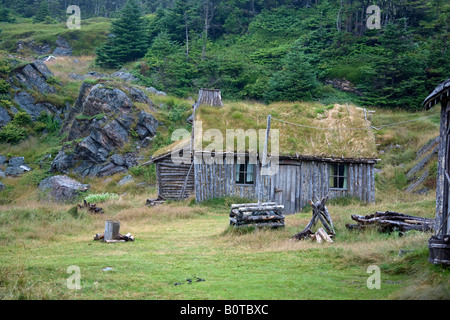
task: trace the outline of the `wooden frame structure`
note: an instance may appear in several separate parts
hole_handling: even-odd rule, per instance
[[[449,217],[450,213],[450,79],[448,79],[437,86],[433,92],[424,100],[423,104],[427,110],[439,103],[441,104],[440,137],[438,156],[438,167],[436,197],[435,230],[434,235],[430,238],[428,246],[430,255],[428,260],[434,264],[443,264],[450,265],[450,221]]]

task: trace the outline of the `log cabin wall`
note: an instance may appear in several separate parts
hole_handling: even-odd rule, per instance
[[[208,199],[226,196],[234,196],[251,199],[258,199],[258,192],[262,192],[262,201],[274,201],[285,206],[285,213],[295,213],[308,204],[310,199],[315,201],[316,197],[320,199],[328,195],[331,199],[340,197],[349,196],[355,197],[370,203],[375,202],[374,163],[348,163],[347,188],[343,189],[333,189],[329,187],[330,162],[321,161],[280,161],[279,171],[274,176],[260,176],[260,163],[255,166],[255,183],[251,185],[237,184],[235,178],[235,164],[228,164],[225,159],[223,164],[205,164],[204,162],[194,165],[195,171],[195,194],[197,203]],[[262,189],[258,189],[261,184]]]
[[[156,163],[157,182],[158,194],[167,199],[187,198],[194,195],[194,168],[191,168],[191,164],[174,164],[170,156],[160,159]],[[183,189],[186,181],[186,186],[183,192]],[[187,178],[189,172],[189,177]]]

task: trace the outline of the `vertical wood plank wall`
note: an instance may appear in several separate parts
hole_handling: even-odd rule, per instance
[[[272,176],[260,176],[260,165],[255,166],[255,185],[240,185],[235,183],[235,164],[228,164],[225,159],[223,164],[216,164],[208,165],[203,163],[194,165],[195,171],[195,191],[196,201],[200,202],[212,198],[226,196],[226,195],[252,199],[258,199],[259,185],[262,184],[262,201],[276,201],[285,206],[285,213],[293,213],[298,212],[312,200],[320,199],[328,195],[330,199],[347,196],[359,197],[362,201],[373,203],[375,199],[374,164],[359,163],[355,164],[348,164],[348,188],[344,190],[329,189],[329,163],[321,161],[299,161],[295,164],[280,164],[278,173]]]

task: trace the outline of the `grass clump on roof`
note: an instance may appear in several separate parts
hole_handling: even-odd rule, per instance
[[[256,129],[266,129],[268,115],[272,115],[271,129],[279,129],[279,154],[286,156],[302,156],[342,158],[375,158],[377,154],[374,136],[370,124],[365,118],[364,109],[351,105],[325,105],[318,103],[296,103],[280,102],[267,105],[256,103],[233,102],[225,104],[222,108],[202,106],[196,111],[196,121],[202,121],[202,131],[204,132],[210,129],[217,129],[222,133],[225,147],[226,129]],[[203,147],[209,145],[212,141],[203,141]],[[278,120],[286,121],[300,126],[285,123]],[[248,141],[245,146],[248,148]],[[271,148],[269,143],[269,153]]]

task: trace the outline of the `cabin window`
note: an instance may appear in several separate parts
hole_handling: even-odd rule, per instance
[[[330,188],[335,189],[347,189],[348,185],[348,165],[342,164],[330,164],[329,186]]]
[[[236,183],[239,184],[254,184],[255,176],[255,164],[250,164],[247,159],[244,164],[236,164]]]

